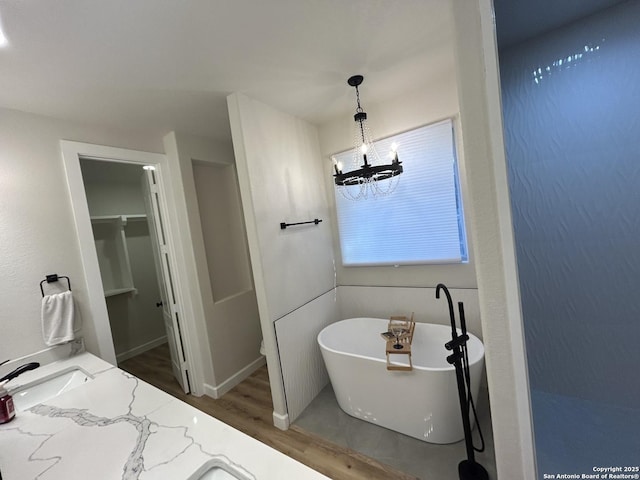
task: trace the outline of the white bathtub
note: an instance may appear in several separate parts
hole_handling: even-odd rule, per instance
[[[390,371],[386,370],[385,342],[379,334],[387,330],[388,320],[372,318],[353,318],[334,323],[323,329],[318,336],[318,342],[339,405],[349,415],[430,443],[445,444],[459,441],[464,438],[454,366],[447,364],[446,358],[450,353],[443,345],[451,339],[451,327],[417,322],[412,345],[413,371]],[[469,334],[468,350],[471,375],[471,387],[474,399],[477,399],[480,380],[483,371],[484,349],[482,342],[474,335]]]

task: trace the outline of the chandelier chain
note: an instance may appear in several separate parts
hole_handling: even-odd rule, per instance
[[[363,110],[360,103],[359,90],[357,85],[355,86],[357,102],[357,107],[356,112],[362,112]]]

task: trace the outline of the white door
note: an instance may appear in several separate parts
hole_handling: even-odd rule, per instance
[[[142,183],[153,250],[159,287],[161,294],[161,301],[157,305],[163,309],[163,317],[170,351],[173,374],[186,394],[190,391],[185,353],[180,324],[181,311],[177,302],[172,275],[172,266],[167,246],[167,240],[163,222],[163,212],[161,194],[157,182],[157,176],[155,170],[145,168],[145,174]]]

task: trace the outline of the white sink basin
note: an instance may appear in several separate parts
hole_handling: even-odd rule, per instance
[[[250,480],[253,476],[250,477],[238,471],[234,468],[224,463],[217,459],[212,459],[201,466],[188,480]]]
[[[82,385],[87,382],[93,380],[92,376],[79,367],[71,367],[44,377],[10,391],[13,398],[14,404],[16,411],[23,411]]]
[[[198,480],[237,480],[237,477],[218,467],[213,467],[202,475]]]

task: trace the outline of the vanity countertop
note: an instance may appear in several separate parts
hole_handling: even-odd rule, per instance
[[[208,461],[229,467],[248,480],[324,480],[328,478],[262,443],[88,353],[82,353],[71,358],[40,367],[17,378],[9,385],[25,384],[72,366],[79,366],[95,378],[91,381],[18,414],[11,422],[0,426],[0,471],[2,480],[51,479],[105,480],[188,479]]]

